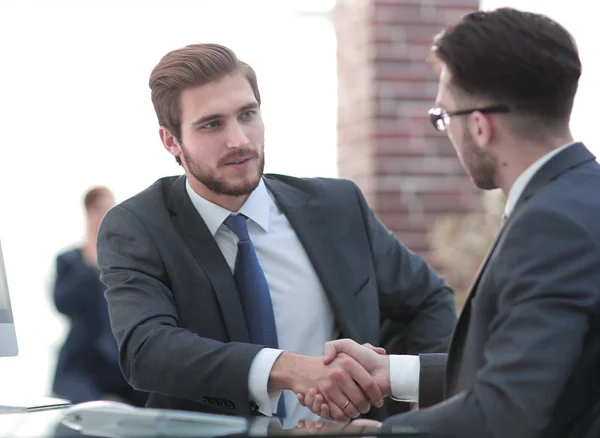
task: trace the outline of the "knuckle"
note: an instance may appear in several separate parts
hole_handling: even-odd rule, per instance
[[[348,368],[351,364],[351,359],[346,355],[341,355],[338,360],[338,364],[342,367],[344,368]]]
[[[330,380],[335,380],[333,381],[339,382],[342,380],[343,380],[345,374],[341,369],[337,368],[332,370],[331,371],[329,376]]]
[[[328,394],[333,390],[334,386],[334,384],[330,381],[326,381],[321,384],[321,389],[323,393]]]

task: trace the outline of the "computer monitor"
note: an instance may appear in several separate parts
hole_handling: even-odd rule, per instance
[[[18,347],[14,322],[10,301],[8,285],[1,244],[0,241],[0,357],[18,356]]]
[[[14,356],[18,356],[18,346],[11,305],[10,301],[8,283],[6,273],[2,249],[0,241],[0,358]],[[20,394],[16,397],[9,396],[7,400],[5,395],[0,390],[0,414],[62,408],[70,406],[70,402],[67,400],[49,397],[30,397],[26,394]]]

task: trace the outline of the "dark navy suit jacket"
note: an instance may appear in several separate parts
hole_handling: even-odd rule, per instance
[[[554,438],[579,437],[588,430],[588,420],[598,412],[590,410],[600,398],[600,166],[588,149],[580,142],[558,153],[539,170],[528,184],[492,247],[476,278],[455,330],[445,366],[443,355],[422,357],[422,361],[430,365],[421,375],[421,398],[426,394],[427,406],[435,401],[442,402],[429,408],[389,418],[387,424],[410,426],[429,431],[431,437],[482,438]],[[431,389],[437,389],[437,399]]]
[[[111,331],[106,300],[104,296],[105,286],[100,282],[98,269],[87,264],[84,260],[80,249],[74,249],[59,255],[56,262],[56,276],[54,288],[54,300],[57,310],[68,317],[70,324],[70,330],[59,353],[53,385],[53,393],[68,399],[74,403],[100,399],[108,393],[119,396],[131,403],[139,405],[144,403],[146,396],[133,390],[126,382],[118,365],[118,351],[116,342]]]

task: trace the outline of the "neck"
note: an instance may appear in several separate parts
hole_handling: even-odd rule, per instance
[[[194,192],[205,199],[231,212],[235,212],[239,211],[250,195],[234,196],[216,193],[208,188],[193,177],[187,176],[189,183]]]
[[[534,163],[545,155],[562,146],[573,142],[573,137],[569,134],[564,136],[555,138],[545,143],[522,142],[517,142],[509,147],[506,155],[498,160],[497,180],[498,186],[507,198],[512,187],[521,174]]]

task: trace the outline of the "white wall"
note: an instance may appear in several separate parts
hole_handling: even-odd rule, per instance
[[[303,176],[336,176],[336,106],[335,37],[333,28],[322,12],[332,8],[332,1],[284,0],[193,0],[135,1],[79,0],[0,1],[0,127],[0,239],[3,245],[20,347],[19,358],[0,358],[0,387],[3,398],[21,391],[40,396],[48,391],[57,348],[63,340],[65,324],[54,310],[49,297],[56,252],[79,241],[83,233],[82,193],[93,184],[105,184],[114,190],[119,201],[131,196],[161,177],[181,171],[160,143],[148,86],[148,74],[163,54],[172,49],[195,42],[218,42],[229,46],[256,69],[263,98],[263,110],[266,127],[267,170]],[[299,10],[317,11],[316,15],[297,14]]]

